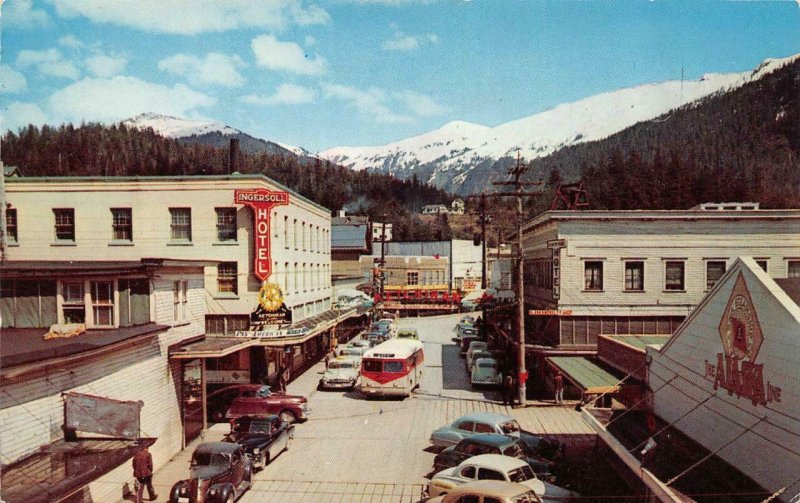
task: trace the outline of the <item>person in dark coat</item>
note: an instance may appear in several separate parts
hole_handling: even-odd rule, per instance
[[[510,372],[505,375],[503,382],[504,405],[510,406],[514,406],[514,378]]]
[[[136,502],[139,503],[142,501],[142,496],[145,485],[147,488],[150,502],[156,500],[157,496],[152,484],[153,468],[152,456],[149,452],[147,445],[144,445],[134,456],[132,461],[133,469],[133,474],[138,482],[138,486],[136,496]]]

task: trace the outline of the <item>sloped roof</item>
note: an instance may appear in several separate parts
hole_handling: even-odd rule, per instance
[[[783,278],[781,279],[775,279],[775,281],[788,296],[800,307],[800,278]]]
[[[353,250],[368,251],[368,225],[364,223],[362,224],[332,225],[331,230],[331,247],[332,251],[343,250]]]

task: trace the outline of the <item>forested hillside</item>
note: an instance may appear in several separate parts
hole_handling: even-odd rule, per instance
[[[765,208],[800,208],[800,61],[795,61],[780,70],[735,90],[710,97],[649,122],[638,124],[604,140],[567,148],[532,163],[532,177],[563,178],[570,182],[582,177],[587,187],[592,209],[658,209],[687,208],[703,202],[758,201]]]
[[[109,126],[85,124],[78,127],[68,124],[58,127],[44,126],[40,128],[31,125],[17,133],[9,132],[2,139],[2,160],[6,165],[17,166],[24,176],[152,176],[222,174],[229,172],[229,149],[197,144],[186,144],[177,140],[165,138],[148,129],[143,131],[120,124]],[[350,213],[366,214],[378,219],[384,215],[394,226],[396,239],[449,239],[450,231],[445,222],[425,225],[416,215],[425,204],[450,203],[452,196],[439,189],[419,183],[417,179],[401,181],[390,176],[358,172],[319,161],[301,165],[296,158],[266,153],[254,154],[240,153],[236,170],[242,173],[262,173],[335,212],[343,207]]]

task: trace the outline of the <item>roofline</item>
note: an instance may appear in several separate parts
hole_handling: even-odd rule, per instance
[[[679,220],[719,220],[758,219],[780,220],[785,219],[800,219],[800,209],[774,209],[711,211],[695,209],[696,210],[584,210],[576,211],[562,210],[546,211],[523,224],[522,228],[523,232],[533,227],[556,221],[583,220],[587,221],[598,220],[656,220],[660,221]]]
[[[282,184],[260,173],[252,173],[240,174],[200,175],[160,176],[120,176],[116,177],[104,176],[54,176],[32,177],[18,176],[6,178],[6,184],[31,183],[75,183],[98,182],[114,183],[135,182],[157,182],[172,181],[177,182],[200,181],[239,181],[246,180],[265,181],[289,193],[296,198],[331,214],[331,210],[303,196]]]

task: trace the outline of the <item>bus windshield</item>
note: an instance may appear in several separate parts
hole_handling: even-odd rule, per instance
[[[398,361],[384,361],[384,372],[391,373],[399,373],[403,371],[403,363]]]
[[[363,362],[363,370],[366,372],[382,372],[382,360],[376,360],[368,359]]]

